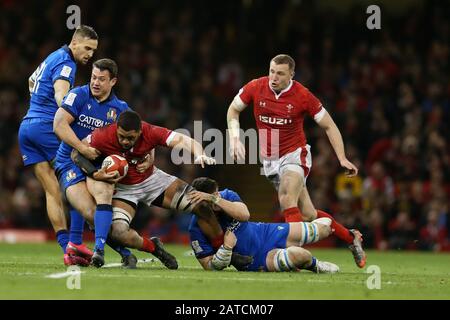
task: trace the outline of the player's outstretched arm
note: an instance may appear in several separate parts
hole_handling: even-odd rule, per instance
[[[171,141],[169,142],[168,147],[173,148],[180,148],[189,152],[194,155],[195,159],[194,164],[201,164],[203,169],[205,164],[212,165],[216,163],[215,159],[210,157],[205,156],[202,146],[198,142],[191,138],[183,134],[175,133],[175,135]]]
[[[240,160],[245,159],[245,146],[241,143],[239,139],[240,133],[240,125],[239,120],[240,112],[244,109],[238,106],[234,100],[229,107],[227,112],[227,116],[228,132],[230,140],[230,155],[236,160]]]
[[[322,119],[318,123],[320,127],[324,129],[333,148],[337,156],[342,167],[347,170],[347,175],[350,177],[356,176],[358,173],[357,167],[346,158],[343,139],[341,134],[335,123],[327,111]]]

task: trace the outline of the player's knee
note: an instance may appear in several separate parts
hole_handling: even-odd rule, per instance
[[[331,219],[325,217],[317,219],[316,219],[312,222],[317,225],[317,227],[319,234],[320,239],[323,239],[327,237],[332,233],[331,224]]]
[[[118,222],[113,222],[111,226],[111,232],[110,234],[113,240],[118,241],[125,244],[124,242],[126,242],[126,236],[128,229],[129,231],[129,227],[126,223]]]
[[[114,192],[114,188],[112,184],[111,187],[101,188],[100,188],[94,192],[93,196],[98,204],[110,204],[112,201],[112,197]]]
[[[84,218],[88,221],[92,223],[94,222],[95,212],[96,212],[96,208],[95,206],[92,206],[85,208],[85,210],[81,213],[84,214]]]
[[[302,212],[302,215],[303,221],[311,222],[316,219],[317,215],[317,213],[314,207],[308,208],[310,207],[304,207],[301,212]]]
[[[297,205],[297,201],[295,196],[286,191],[280,191],[279,196],[279,200],[280,204],[283,209],[294,207]]]

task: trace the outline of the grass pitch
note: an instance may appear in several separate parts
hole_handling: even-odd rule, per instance
[[[106,249],[106,263],[110,267],[98,269],[92,267],[81,268],[80,289],[67,289],[67,278],[62,274],[68,270],[62,263],[62,254],[56,243],[40,244],[0,244],[0,299],[154,299],[158,300],[235,299],[292,299],[296,300],[315,299],[450,299],[450,254],[393,251],[389,252],[368,251],[368,261],[365,269],[359,269],[355,266],[350,251],[345,249],[312,249],[313,253],[317,258],[333,262],[340,266],[341,272],[333,275],[311,273],[306,271],[291,273],[238,272],[231,268],[222,272],[204,272],[191,253],[190,246],[166,245],[167,249],[177,257],[179,264],[179,270],[168,270],[158,261],[139,262],[137,270],[127,270],[116,266],[121,259],[115,252]],[[381,289],[371,289],[367,288],[367,282],[377,284],[371,277],[374,273],[367,273],[371,265],[379,266],[381,273]],[[136,251],[138,259],[151,259],[151,255]]]

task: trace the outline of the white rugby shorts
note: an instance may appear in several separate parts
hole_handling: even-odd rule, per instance
[[[281,158],[272,160],[268,159],[263,159],[263,167],[264,173],[267,179],[270,180],[278,192],[281,176],[286,170],[298,172],[304,180],[305,185],[312,165],[312,159],[310,150],[311,146],[307,144],[303,147],[298,148],[294,151],[284,155]]]
[[[158,168],[154,167],[154,172],[147,179],[140,183],[132,185],[127,185],[118,183],[116,186],[115,192],[112,199],[122,199],[133,202],[137,206],[138,202],[140,202],[150,206],[154,200],[164,192],[177,178],[177,177],[171,175],[166,173]]]

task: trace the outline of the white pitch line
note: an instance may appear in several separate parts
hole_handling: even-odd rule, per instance
[[[212,280],[231,281],[229,280],[238,281],[249,281],[272,282],[289,282],[291,283],[296,280],[291,278],[289,279],[275,279],[265,278],[239,277],[233,277],[233,273],[228,273],[231,277],[209,277],[201,276],[201,280]],[[168,274],[164,275],[146,274],[132,275],[134,274],[128,274],[127,277],[143,278],[162,278],[194,280],[198,280],[200,278],[197,276],[189,276]],[[329,283],[330,280],[324,279],[300,279],[298,280],[309,282],[318,282]],[[110,278],[123,277],[123,275],[103,274],[96,274],[95,276]],[[354,284],[358,282],[352,281],[340,281],[341,283],[344,282]]]
[[[65,278],[71,276],[78,275],[82,273],[85,273],[85,271],[66,271],[68,272],[56,273],[44,276],[47,278],[58,279]]]
[[[139,263],[152,263],[158,261],[154,258],[148,258],[146,259],[140,259],[136,262]],[[123,265],[120,263],[110,263],[105,265],[101,268],[109,268],[116,267],[120,267]]]

